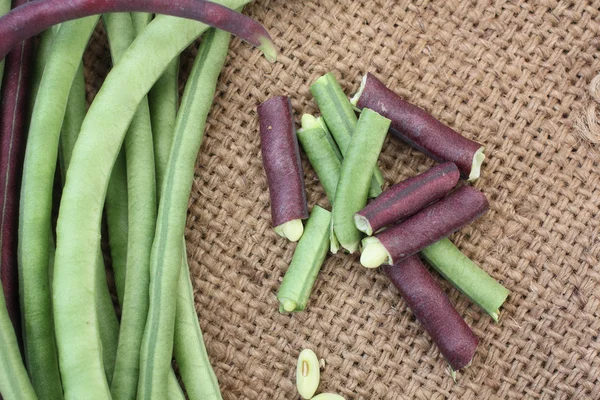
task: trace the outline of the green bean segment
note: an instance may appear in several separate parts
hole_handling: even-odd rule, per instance
[[[2,285],[0,285],[0,392],[4,400],[33,400],[37,399],[36,395],[30,381],[23,363],[16,335],[6,307],[5,299]]]
[[[277,296],[280,305],[279,312],[291,312],[304,310],[308,302],[314,283],[329,249],[329,240],[331,213],[318,206],[314,206],[307,222],[305,231],[296,248],[289,267],[284,277]]]
[[[9,0],[0,0],[0,16],[4,15],[5,14],[10,11],[11,7],[11,1]],[[0,90],[2,86],[4,68],[4,64],[5,62],[3,58],[1,61],[0,59]]]
[[[50,54],[56,33],[58,32],[58,28],[55,26],[41,33],[39,41],[35,50],[35,55],[32,61],[32,66],[29,101],[30,105],[30,114],[32,112],[39,87],[47,60]]]
[[[230,36],[218,31],[210,30],[203,38],[192,72],[187,83],[177,121],[169,159],[161,192],[157,222],[151,257],[150,307],[142,344],[140,381],[138,387],[138,399],[165,398],[165,381],[170,363],[173,345],[176,304],[173,294],[176,290],[181,269],[182,248],[181,243],[185,228],[187,209],[197,155],[202,142],[205,123],[215,93],[217,80],[228,50]],[[243,2],[230,1],[226,5],[235,8],[242,6]]]
[[[452,283],[455,287],[472,301],[486,312],[497,322],[499,318],[499,309],[507,298],[510,292],[465,255],[452,243],[449,239],[445,238],[423,249],[421,253],[428,262],[447,280]]]
[[[361,237],[361,232],[356,228],[353,218],[354,214],[359,211],[366,205],[371,178],[390,124],[390,120],[369,109],[363,109],[355,131],[342,162],[341,171],[334,202],[333,225],[334,232],[341,246],[351,253],[357,250]]]
[[[339,150],[328,132],[322,129],[317,120],[311,116],[303,116],[302,120],[303,124],[301,129],[297,131],[297,136],[301,145],[316,173],[323,187],[328,198],[333,202],[341,168],[341,157],[338,157]]]
[[[51,234],[51,209],[54,178],[58,156],[59,140],[72,83],[77,71],[89,39],[96,25],[98,17],[89,17],[62,24],[55,37],[51,52],[48,57],[33,110],[28,137],[22,180],[19,228],[19,241],[18,258],[19,262],[21,303],[24,323],[25,357],[33,386],[40,397],[59,399],[63,396],[53,328],[51,295],[48,273],[49,259],[48,239]],[[94,267],[96,251],[92,250],[90,266]],[[93,299],[89,303],[92,308],[96,304]],[[91,278],[95,276],[92,271]]]
[[[329,129],[343,156],[345,156],[358,121],[352,105],[348,99],[333,73],[329,72],[319,78],[311,85],[310,90]],[[370,183],[368,197],[374,198],[381,194],[384,181],[383,176],[379,168],[376,166],[372,180]]]
[[[70,398],[87,398],[91,392],[98,398],[110,399],[110,394],[102,366],[100,342],[93,298],[94,276],[93,271],[95,250],[99,244],[102,209],[111,170],[116,159],[127,130],[139,103],[170,62],[198,36],[207,29],[206,25],[194,21],[158,15],[129,48],[108,75],[87,114],[74,150],[63,193],[57,227],[57,246],[54,282],[54,307],[56,322],[56,334],[59,351],[61,372],[66,395]],[[166,398],[166,382],[170,365],[168,361],[160,381],[164,394],[158,398]],[[239,6],[236,1],[222,1],[225,6]],[[158,350],[171,352],[170,346]],[[179,254],[176,262],[180,263]],[[158,349],[162,344],[156,343]]]

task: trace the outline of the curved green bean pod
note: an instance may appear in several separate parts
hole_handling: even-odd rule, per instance
[[[51,51],[55,36],[61,26],[59,25],[46,30],[40,35],[40,39],[35,50],[35,55],[32,60],[33,64],[32,68],[30,90],[30,96],[29,100],[30,106],[30,114],[32,112],[39,87],[47,60]]]
[[[128,195],[128,236],[127,259],[125,271],[125,286],[121,320],[120,338],[117,353],[117,360],[110,392],[114,398],[132,399],[136,396],[139,371],[139,354],[148,308],[148,289],[150,278],[150,255],[156,220],[156,188],[152,134],[147,98],[144,98],[138,107],[125,138],[125,143]],[[104,15],[104,19],[114,63],[118,63],[123,54],[135,39],[135,32],[130,13],[112,13]]]
[[[218,77],[228,51],[230,35],[220,31],[210,30],[204,37],[184,93],[176,127],[162,190],[162,196],[159,207],[156,232],[152,250],[151,265],[150,306],[142,348],[140,383],[138,389],[138,399],[163,398],[166,377],[172,353],[176,305],[175,300],[172,294],[176,291],[181,267],[182,248],[181,243],[185,228],[188,201],[193,179],[194,167],[202,140],[205,122],[212,103]]]
[[[107,285],[104,261],[100,247],[96,259],[96,295],[100,334],[102,345],[103,360],[105,375],[110,383],[114,371],[119,332],[119,322],[116,315],[111,296]],[[63,184],[65,182],[66,174],[77,138],[86,113],[86,94],[85,81],[82,64],[80,64],[71,87],[61,133],[59,145],[59,162]],[[53,255],[49,261],[53,262]]]
[[[15,332],[7,310],[2,284],[0,286],[0,393],[5,400],[35,400],[37,398],[24,366],[21,355]]]
[[[56,265],[54,279],[54,307],[56,323],[56,334],[62,375],[66,396],[70,398],[88,398],[92,393],[96,398],[110,399],[108,384],[103,374],[101,362],[101,348],[93,299],[94,275],[92,271],[95,251],[99,244],[102,207],[108,184],[109,177],[127,130],[139,103],[172,60],[208,27],[201,23],[158,15],[133,43],[108,75],[87,114],[74,150],[63,193],[57,227],[57,238]],[[222,0],[223,5],[237,7],[243,2],[232,0]],[[166,382],[170,365],[168,361],[162,382]],[[166,392],[166,385],[162,384],[162,390]]]
[[[98,17],[90,17],[63,24],[55,38],[52,52],[48,58],[34,108],[28,138],[23,172],[19,226],[19,241],[18,258],[19,262],[21,306],[24,322],[25,358],[34,388],[40,397],[59,399],[63,397],[53,330],[51,293],[48,275],[48,239],[51,233],[51,208],[54,177],[57,161],[59,139],[71,86],[89,39],[96,25]],[[90,265],[95,265],[95,258]]]

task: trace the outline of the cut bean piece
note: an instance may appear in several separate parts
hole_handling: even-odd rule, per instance
[[[390,224],[397,222],[414,214],[431,203],[445,196],[458,182],[460,174],[455,164],[451,163],[445,163],[434,167],[422,174],[408,179],[389,188],[354,216],[355,225],[361,231],[369,235]]]
[[[479,178],[481,165],[484,160],[484,147],[480,144],[466,138],[436,119],[432,115],[418,107],[407,102],[387,87],[371,73],[367,73],[364,77],[358,93],[350,101],[359,108],[371,108],[392,120],[391,131],[392,135],[404,141],[439,162],[448,161],[455,163],[458,167],[463,177],[473,181]]]
[[[296,374],[296,384],[298,392],[303,399],[311,399],[314,395],[319,385],[320,379],[320,370],[319,361],[315,353],[309,349],[303,349],[298,358]]]
[[[355,131],[342,162],[341,171],[333,207],[333,230],[341,246],[351,253],[357,250],[361,237],[361,233],[354,224],[353,219],[354,214],[363,208],[366,204],[372,175],[390,124],[390,120],[369,109],[364,109],[361,114]]]
[[[329,129],[343,156],[345,156],[347,150],[358,121],[355,111],[333,73],[329,72],[316,80],[310,88],[311,93],[315,99],[326,124]],[[381,194],[384,181],[380,169],[376,166],[372,181],[370,183],[368,197],[374,198]]]
[[[302,117],[302,128],[297,133],[298,139],[319,179],[331,204],[335,198],[335,193],[341,169],[341,155],[328,131],[323,130],[317,119],[312,116],[307,114]]]
[[[314,283],[329,249],[329,230],[331,218],[330,212],[318,206],[314,206],[306,225],[306,229],[295,250],[292,260],[283,280],[277,295],[280,305],[279,312],[291,312],[304,310],[308,302]]]
[[[66,1],[62,0],[39,0],[27,3],[13,10],[0,18],[0,59],[4,58],[10,49],[22,41],[38,34],[54,25],[67,21],[100,14],[120,12],[144,12],[162,14],[195,20],[216,28],[227,31],[237,36],[260,49],[269,61],[275,61],[277,51],[267,31],[257,22],[247,16],[214,2],[199,0],[180,0],[176,2],[137,0],[109,0],[105,1],[87,0]]]
[[[469,186],[463,186],[441,200],[423,209],[418,213],[372,237],[363,240],[363,252],[361,256],[361,264],[368,268],[375,268],[382,264],[393,265],[414,254],[426,247],[446,237],[475,220],[487,211],[489,207],[488,201],[483,193]]]
[[[393,266],[387,266],[382,268],[390,280],[397,288],[416,318],[423,326],[449,364],[453,372],[469,365],[473,358],[478,344],[478,339],[453,306],[448,298],[417,256],[412,256]]]
[[[262,103],[258,108],[258,113],[260,125],[261,149],[263,164],[267,176],[271,205],[272,224],[278,234],[292,241],[296,241],[301,237],[303,232],[302,219],[308,218],[308,212],[302,166],[299,151],[299,147],[294,124],[290,98],[283,96],[276,96]]]
[[[461,252],[449,239],[445,238],[431,245],[424,248],[421,253],[424,257],[444,278],[450,282],[461,292],[477,305],[485,311],[497,322],[499,318],[499,310],[509,294],[509,290],[495,280],[474,262]]]

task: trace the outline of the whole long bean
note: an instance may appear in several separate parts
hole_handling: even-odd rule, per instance
[[[56,322],[56,334],[59,352],[61,371],[66,394],[69,398],[86,398],[90,393],[99,398],[110,398],[109,389],[102,370],[97,320],[90,296],[93,292],[93,255],[99,243],[103,200],[107,189],[110,172],[115,161],[127,130],[139,103],[170,62],[209,26],[193,21],[157,16],[129,48],[109,74],[86,115],[79,138],[76,144],[63,193],[57,227],[57,242],[56,265],[54,280],[54,307]],[[232,0],[223,0],[222,4],[231,7],[241,6],[245,2]]]
[[[8,310],[16,332],[21,333],[21,320],[19,316],[19,287],[17,253],[17,240],[20,181],[19,177],[22,166],[26,135],[27,115],[26,111],[30,70],[30,61],[32,46],[30,39],[12,50],[7,58],[0,108],[0,169],[1,173],[0,178],[0,273]],[[13,2],[16,7],[22,4],[27,0],[17,0]]]
[[[0,284],[0,392],[5,400],[33,400],[37,399],[23,363],[16,335],[6,308],[2,286]]]
[[[173,350],[183,382],[190,399],[221,399],[221,395],[218,382],[209,360],[194,304],[194,297],[185,247],[185,237],[182,241],[182,258],[181,269],[177,291],[177,298]],[[172,141],[179,95],[178,88],[178,60],[176,59],[169,66],[164,74],[157,82],[149,94],[154,141],[158,197],[161,197],[162,178],[165,174]]]
[[[277,51],[268,33],[260,24],[248,17],[216,2],[197,0],[162,1],[158,0],[107,0],[103,1],[91,0],[40,0],[29,2],[0,18],[0,60],[4,57],[10,49],[20,42],[35,35],[56,24],[93,15],[118,12],[148,12],[192,19],[232,33],[249,43],[259,48],[269,60],[275,61]]]
[[[144,98],[138,107],[125,138],[125,147],[128,194],[128,235],[127,260],[125,272],[125,288],[122,309],[120,337],[114,376],[110,391],[114,398],[135,398],[139,373],[139,354],[148,308],[148,289],[150,278],[149,266],[151,249],[156,220],[156,188],[152,134],[147,98]],[[130,13],[111,13],[104,16],[113,62],[117,63],[136,37]]]
[[[21,290],[26,348],[25,356],[34,387],[39,396],[48,396],[48,398],[62,398],[54,335],[52,329],[52,306],[48,273],[48,239],[51,228],[51,209],[53,185],[60,133],[70,91],[71,85],[90,37],[96,25],[98,17],[90,17],[63,24],[55,38],[53,50],[48,58],[34,108],[29,133],[23,174],[19,231],[19,265],[21,277]],[[93,258],[90,265],[95,266],[96,248],[91,254]]]
[[[188,201],[193,179],[195,161],[203,138],[204,127],[216,88],[216,82],[227,53],[230,36],[218,31],[210,31],[204,37],[183,97],[164,180],[158,214],[156,232],[152,250],[151,265],[150,306],[142,348],[140,383],[138,387],[138,399],[164,398],[164,384],[170,364],[173,342],[173,330],[175,319],[175,304],[172,294],[176,289],[179,277],[182,253],[181,241],[185,228]]]
[[[119,331],[119,323],[114,309],[110,292],[107,285],[104,260],[102,254],[101,248],[98,248],[95,269],[96,277],[95,282],[96,304],[98,316],[104,368],[107,379],[111,381],[113,375],[117,350]],[[65,182],[66,175],[74,147],[86,113],[86,91],[83,64],[80,64],[72,84],[61,132],[59,146],[59,163],[61,172],[62,182]],[[53,251],[49,260],[51,267],[54,259]]]

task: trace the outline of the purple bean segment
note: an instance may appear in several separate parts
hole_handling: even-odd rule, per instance
[[[361,264],[371,269],[383,264],[393,265],[414,254],[426,247],[448,236],[476,219],[487,211],[489,207],[488,201],[483,193],[469,186],[463,186],[439,201],[423,209],[416,214],[374,236],[363,240],[363,251],[361,257]]]
[[[355,226],[367,235],[371,235],[379,229],[409,217],[428,205],[446,195],[458,182],[460,175],[458,168],[455,164],[448,162],[436,166],[424,173],[401,182],[389,188],[354,216]]]
[[[481,165],[484,159],[484,147],[480,144],[466,138],[441,122],[424,110],[403,100],[400,96],[388,88],[371,73],[367,73],[358,92],[351,101],[360,109],[369,108],[392,120],[390,132],[395,136],[439,162],[450,161],[457,165],[463,177],[471,181],[478,179]]]
[[[260,126],[261,148],[263,163],[267,176],[271,205],[272,223],[277,233],[293,241],[299,240],[303,230],[301,220],[309,217],[302,168],[299,151],[299,147],[294,124],[290,99],[284,96],[277,96],[266,101],[258,107],[258,113]]]
[[[478,345],[478,339],[453,306],[451,302],[417,256],[412,256],[392,266],[386,266],[382,268],[390,280],[397,288],[416,318],[423,326],[449,364],[452,370],[455,371],[467,366],[471,363]]]

